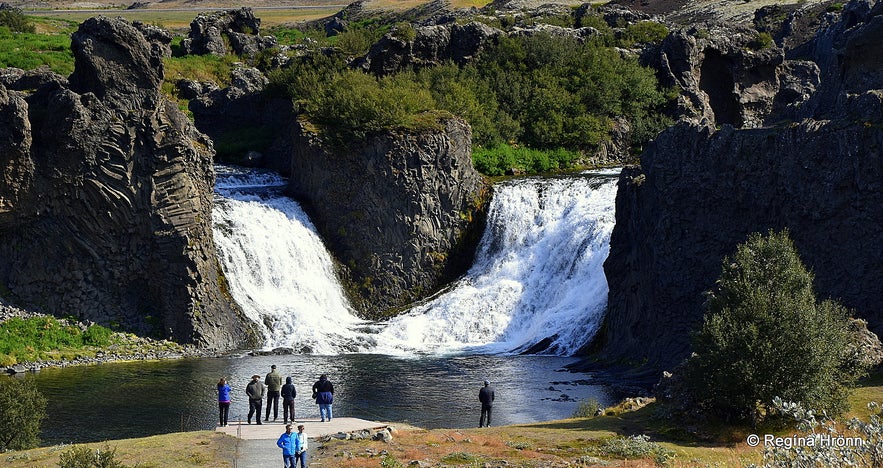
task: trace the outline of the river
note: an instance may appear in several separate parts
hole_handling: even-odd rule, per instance
[[[334,356],[300,355],[276,356],[237,356],[150,362],[115,363],[57,369],[44,369],[35,375],[36,382],[49,401],[41,437],[43,444],[77,443],[150,436],[157,434],[214,428],[217,424],[216,384],[219,377],[225,376],[233,388],[230,421],[245,419],[248,409],[244,388],[252,374],[266,375],[273,363],[284,376],[292,376],[298,392],[295,413],[298,418],[318,418],[318,408],[310,399],[310,387],[321,373],[326,373],[335,385],[334,415],[381,421],[403,422],[425,428],[477,427],[480,405],[476,397],[484,379],[491,380],[497,396],[494,411],[494,425],[551,420],[569,417],[577,408],[580,401],[595,398],[603,405],[612,403],[615,397],[606,387],[592,384],[592,375],[568,372],[562,368],[574,358],[547,356],[506,356],[480,355],[400,357],[374,354],[346,354]]]

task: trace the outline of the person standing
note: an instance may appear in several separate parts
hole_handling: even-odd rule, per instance
[[[495,397],[495,393],[488,380],[484,380],[484,385],[479,392],[479,400],[481,403],[481,411],[479,427],[489,427],[491,423],[492,408]]]
[[[227,426],[228,420],[229,410],[231,402],[230,395],[231,391],[231,387],[226,383],[226,379],[222,377],[218,382],[217,387],[218,395],[219,417],[219,425],[223,427]]]
[[[280,390],[282,385],[282,376],[276,370],[276,364],[271,365],[271,372],[266,375],[264,383],[267,387],[267,400],[266,415],[264,421],[268,421],[271,408],[273,409],[274,421],[278,420],[278,407],[280,394]]]
[[[325,422],[327,414],[327,420],[331,422],[332,416],[332,409],[334,388],[332,382],[328,379],[326,374],[322,374],[317,382],[315,382],[312,388],[313,396],[320,411],[321,422]]]
[[[251,419],[254,414],[258,426],[262,424],[260,418],[262,402],[266,392],[266,387],[260,380],[260,375],[254,374],[250,383],[246,386],[246,393],[249,399],[249,403],[248,424],[251,424]]]
[[[295,416],[295,411],[294,406],[296,394],[296,389],[292,382],[292,377],[286,377],[286,384],[282,386],[281,391],[284,423],[288,423],[290,417],[291,422],[294,422]]]
[[[285,433],[282,434],[277,441],[277,446],[281,448],[283,452],[283,458],[284,468],[295,468],[296,460],[297,435],[292,432],[292,425],[288,423],[285,427]]]
[[[298,432],[296,436],[295,453],[295,459],[300,462],[302,468],[307,468],[307,461],[308,439],[304,431],[305,428],[304,425],[298,425]]]

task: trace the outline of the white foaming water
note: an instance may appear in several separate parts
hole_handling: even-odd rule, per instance
[[[385,323],[370,324],[356,317],[334,275],[331,258],[306,215],[296,203],[278,193],[285,181],[269,172],[255,173],[218,167],[217,199],[214,211],[214,233],[223,269],[230,283],[231,293],[249,317],[265,328],[267,347],[290,346],[300,351],[327,354],[362,352],[393,354],[476,352],[481,353],[506,353],[523,351],[545,339],[543,353],[571,355],[597,331],[606,305],[607,285],[603,270],[613,226],[617,170],[557,179],[522,179],[497,185],[489,213],[487,227],[472,269],[441,295]]]
[[[356,330],[365,322],[354,315],[335,276],[331,258],[307,216],[296,202],[279,194],[285,180],[272,173],[248,171],[219,166],[213,221],[213,231],[220,261],[234,298],[248,316],[262,327],[266,336],[265,348],[283,346],[292,347],[299,351],[325,354],[358,351],[371,345],[371,338]]]
[[[488,218],[488,223],[473,268],[448,291],[402,316],[392,319],[378,337],[378,351],[409,349],[419,352],[451,352],[506,353],[523,351],[544,340],[543,353],[572,355],[593,336],[600,325],[606,305],[608,288],[602,265],[609,251],[609,239],[615,222],[614,207],[617,171],[594,172],[598,177],[573,177],[553,179],[521,179],[496,186]]]

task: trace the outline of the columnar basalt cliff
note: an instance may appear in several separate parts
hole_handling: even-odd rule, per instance
[[[227,295],[217,264],[210,224],[214,177],[211,143],[198,133],[176,106],[161,95],[163,42],[150,42],[140,30],[122,19],[92,18],[83,23],[72,38],[76,67],[69,80],[49,72],[38,73],[4,70],[0,75],[0,158],[2,181],[0,196],[0,295],[18,305],[105,324],[223,350],[253,344],[258,337]]]
[[[474,218],[486,198],[487,186],[471,164],[471,129],[465,121],[453,118],[443,121],[443,129],[412,134],[394,131],[374,135],[345,149],[333,148],[323,144],[319,135],[302,122],[296,125],[289,188],[291,193],[303,202],[318,230],[341,265],[350,298],[358,310],[370,317],[382,316],[425,296],[465,270],[471,262],[475,241],[474,235],[480,230]]]
[[[845,7],[841,21],[817,36],[813,63],[819,67],[819,89],[795,111],[802,121],[755,129],[735,129],[726,123],[717,130],[713,119],[684,121],[663,133],[641,157],[641,167],[623,171],[617,199],[617,222],[605,268],[610,286],[609,309],[604,332],[599,339],[604,356],[665,368],[689,355],[689,333],[700,323],[703,312],[703,292],[711,289],[720,273],[721,261],[752,233],[788,228],[803,261],[815,272],[817,294],[836,299],[867,320],[870,330],[883,333],[883,232],[883,77],[883,56],[878,45],[883,36],[883,3],[857,0]]]

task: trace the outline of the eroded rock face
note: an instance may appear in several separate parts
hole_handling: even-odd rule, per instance
[[[718,130],[707,120],[703,123],[684,121],[662,133],[642,156],[641,167],[624,171],[616,202],[617,221],[605,270],[610,285],[608,314],[603,348],[607,355],[668,369],[689,353],[689,333],[697,327],[704,312],[702,293],[712,288],[719,275],[723,256],[731,255],[750,233],[787,228],[804,263],[815,273],[815,288],[820,298],[832,298],[852,309],[877,334],[883,332],[883,217],[883,82],[878,71],[883,69],[883,54],[871,49],[872,38],[882,38],[883,8],[879,2],[852,2],[839,23],[817,36],[816,63],[823,79],[815,94],[795,111],[807,117],[797,123],[764,128],[739,130],[725,124]]]
[[[422,66],[437,65],[449,60],[462,65],[475,58],[503,32],[479,22],[472,22],[465,25],[451,24],[417,27],[415,40],[404,40],[391,33],[386,35],[371,47],[367,55],[359,61],[358,66],[376,75],[387,75],[412,65]]]
[[[68,85],[50,75],[36,81],[45,83],[31,94],[7,89],[24,89],[17,79],[0,88],[1,167],[6,182],[0,189],[0,280],[5,298],[19,305],[162,337],[196,343],[208,348],[227,349],[255,343],[255,333],[226,293],[216,258],[210,225],[214,177],[211,142],[197,132],[178,108],[159,93],[163,73],[160,47],[154,47],[138,29],[122,19],[95,18],[85,21],[71,39],[77,65]],[[34,79],[23,73],[19,79]]]
[[[200,14],[191,23],[191,28],[187,39],[183,40],[181,45],[186,54],[199,55],[211,54],[221,56],[233,53],[240,55],[252,56],[262,50],[276,46],[276,41],[273,36],[259,36],[261,20],[255,16],[250,8],[244,7],[238,10],[227,10]]]
[[[705,119],[717,125],[728,124],[738,128],[754,128],[793,118],[796,110],[815,90],[819,82],[818,69],[814,64],[797,61],[786,61],[784,51],[774,46],[757,50],[757,32],[751,28],[738,26],[712,26],[707,29],[684,29],[673,32],[658,47],[644,54],[644,62],[656,69],[662,85],[678,87],[682,92],[678,102],[678,115],[699,120]]]
[[[296,124],[289,189],[304,205],[329,248],[344,268],[344,281],[355,306],[365,315],[376,317],[423,297],[463,272],[470,265],[474,248],[470,239],[470,222],[485,196],[486,186],[471,164],[471,129],[460,119],[445,120],[443,130],[412,134],[392,132],[375,135],[344,150],[327,151],[316,134],[308,130],[304,124]]]

